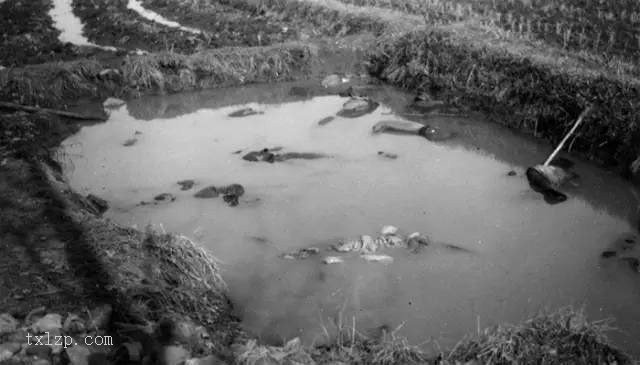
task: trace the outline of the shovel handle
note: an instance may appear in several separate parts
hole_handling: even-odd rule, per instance
[[[566,142],[572,134],[573,134],[584,118],[594,107],[590,104],[579,116],[576,122],[569,132],[565,136],[556,148],[547,159],[542,166],[547,166],[553,160],[563,147]]]

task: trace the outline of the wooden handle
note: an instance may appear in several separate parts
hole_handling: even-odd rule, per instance
[[[581,113],[576,122],[569,132],[567,133],[563,139],[556,148],[547,159],[542,166],[547,166],[555,157],[560,151],[563,147],[566,142],[572,134],[573,134],[584,118],[594,107],[590,105]]]

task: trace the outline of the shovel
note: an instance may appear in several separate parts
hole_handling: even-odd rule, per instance
[[[526,175],[532,189],[543,194],[547,202],[552,204],[561,202],[567,199],[566,195],[556,190],[566,179],[568,174],[563,170],[550,164],[562,149],[564,145],[570,137],[577,129],[582,122],[585,116],[589,114],[592,110],[594,106],[590,105],[580,114],[573,126],[543,164],[527,168]]]

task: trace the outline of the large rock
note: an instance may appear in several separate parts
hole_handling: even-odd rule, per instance
[[[19,322],[12,316],[11,315],[7,313],[2,313],[4,314],[0,314],[0,336],[16,331]]]
[[[0,344],[0,362],[6,361],[12,357],[21,350],[22,347],[20,343],[13,342],[10,342],[6,343]]]
[[[180,346],[166,346],[162,348],[160,355],[160,363],[164,365],[178,365],[182,364],[190,357],[190,353],[184,347]]]
[[[66,334],[76,334],[84,332],[86,328],[83,320],[78,316],[74,314],[69,314],[65,320],[63,326],[63,332]]]
[[[126,104],[126,102],[120,99],[112,97],[108,97],[103,103],[103,107],[107,109],[114,109]]]
[[[91,356],[91,352],[88,347],[81,345],[75,345],[77,346],[68,347],[65,351],[70,361],[70,365],[89,365],[89,357]]]
[[[58,331],[59,332],[62,328],[62,315],[54,313],[51,313],[46,315],[38,320],[32,325],[32,329],[35,333],[54,332]]]
[[[332,88],[340,86],[343,82],[343,81],[342,77],[336,74],[332,74],[327,76],[322,80],[321,85],[325,88]]]

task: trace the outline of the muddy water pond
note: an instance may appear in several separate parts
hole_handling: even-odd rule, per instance
[[[339,111],[347,98],[329,95],[298,97],[289,95],[291,85],[281,84],[139,99],[112,111],[108,122],[85,127],[62,144],[60,156],[72,187],[84,194],[93,193],[109,201],[108,217],[121,224],[141,227],[151,224],[195,238],[219,259],[234,302],[247,330],[270,344],[299,335],[307,344],[324,342],[324,329],[331,332],[337,321],[369,334],[380,328],[396,329],[416,345],[433,339],[441,346],[450,346],[475,329],[506,322],[517,322],[546,309],[552,310],[569,305],[584,306],[590,319],[614,318],[620,331],[609,334],[617,344],[635,353],[640,345],[640,293],[637,274],[627,265],[612,264],[600,256],[620,235],[636,233],[631,222],[638,206],[636,190],[615,176],[577,160],[578,183],[567,188],[568,201],[551,206],[529,188],[523,170],[543,160],[551,149],[498,126],[475,118],[430,117],[421,120],[445,131],[454,138],[437,142],[413,135],[371,134],[372,126],[382,120],[402,120],[409,95],[382,87],[371,94],[381,105],[374,112],[355,118],[340,118],[317,123]],[[403,235],[418,231],[437,243],[415,253],[403,248],[385,248],[381,253],[391,256],[394,262],[366,262],[359,254],[331,252],[330,247],[341,239],[369,235],[376,237],[384,225],[395,225]],[[300,152],[327,154],[326,158],[263,162],[246,161],[241,156],[265,148],[276,148],[277,153]],[[204,187],[242,184],[245,192],[232,207],[220,197],[206,200],[193,195]],[[301,260],[281,258],[281,254],[313,246],[321,252]],[[246,107],[261,112],[241,117],[228,116]],[[325,256],[340,256],[343,263],[324,264]],[[153,199],[164,192],[176,199]],[[194,180],[194,186],[178,185],[183,180]]]

